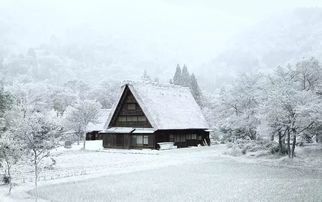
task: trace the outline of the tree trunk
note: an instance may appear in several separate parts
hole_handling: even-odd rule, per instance
[[[34,167],[35,177],[34,175],[35,179],[34,179],[35,181],[35,201],[37,202],[38,198],[38,167],[36,154],[35,152],[34,163]]]
[[[291,158],[291,154],[290,141],[290,132],[288,128],[287,130],[287,140],[288,150],[288,154],[289,158]]]
[[[284,150],[282,140],[282,132],[280,131],[278,131],[278,135],[279,147],[279,149],[280,147],[279,152],[281,155],[284,154]]]
[[[11,177],[11,172],[10,171],[11,167],[7,161],[7,172],[9,180],[9,191],[8,192],[10,196],[12,188],[13,187]]]
[[[83,140],[83,150],[85,150],[86,146],[86,130],[85,130],[84,134],[83,137],[84,135]]]
[[[296,134],[293,134],[293,138],[292,151],[292,158],[294,158],[295,154],[296,138]]]
[[[77,141],[77,145],[81,144],[80,143],[80,137],[81,135],[79,131],[77,135],[78,136]]]

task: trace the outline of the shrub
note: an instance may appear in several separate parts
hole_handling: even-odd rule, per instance
[[[228,147],[226,148],[232,148],[234,144],[230,142],[229,143],[228,142],[226,146]]]
[[[5,184],[9,184],[10,182],[10,177],[6,175],[3,175],[2,180],[3,183]]]

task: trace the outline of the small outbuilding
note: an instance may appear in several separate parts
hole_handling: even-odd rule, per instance
[[[87,125],[86,140],[102,140],[102,135],[100,132],[104,130],[104,126],[109,116],[111,110],[109,109],[101,109],[99,112],[98,116],[98,120],[94,123],[91,122]]]
[[[105,125],[105,130],[101,132],[103,139],[103,148],[121,148],[125,149],[140,148],[144,148],[159,149],[158,143],[165,142],[172,142],[178,147],[184,147],[210,144],[208,125],[203,115],[199,106],[196,102],[191,93],[189,88],[168,84],[163,85],[154,83],[135,82],[124,84],[121,88],[121,92],[117,101],[113,108]]]

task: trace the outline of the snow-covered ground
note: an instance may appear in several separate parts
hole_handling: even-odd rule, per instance
[[[246,157],[232,157],[222,154],[226,149],[225,145],[218,145],[210,147],[199,147],[161,151],[149,150],[102,150],[100,141],[87,142],[87,151],[78,150],[82,146],[75,146],[69,150],[61,148],[54,152],[56,161],[55,169],[42,173],[39,190],[40,200],[55,201],[178,201],[186,200],[191,201],[322,201],[322,172],[317,169],[311,169],[311,167],[302,168],[303,164],[295,163],[288,167],[290,163],[283,160],[264,159],[260,160]],[[32,195],[33,183],[28,179],[24,183],[17,181],[18,185],[13,190],[12,197],[5,196],[6,187],[0,187],[0,201],[33,201]]]

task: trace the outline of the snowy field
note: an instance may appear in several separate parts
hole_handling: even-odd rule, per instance
[[[227,148],[223,145],[208,147],[200,147],[162,151],[140,150],[105,150],[98,147],[100,141],[87,144],[88,151],[80,151],[77,146],[69,150],[61,148],[55,152],[57,163],[54,170],[49,172],[41,178],[39,192],[42,201],[64,201],[68,202],[95,201],[180,201],[184,200],[191,201],[322,201],[322,172],[317,169],[313,170],[299,166],[297,162],[288,167],[284,161],[254,159],[242,157],[232,157],[222,154]],[[14,188],[11,198],[4,195],[6,188],[0,187],[0,201],[32,201],[33,183],[28,181],[24,183],[20,183]]]

